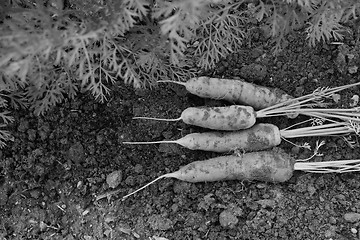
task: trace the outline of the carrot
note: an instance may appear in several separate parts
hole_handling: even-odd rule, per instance
[[[192,150],[198,150],[218,152],[229,152],[238,149],[245,151],[254,151],[267,149],[279,145],[281,141],[280,131],[277,126],[270,124],[257,124],[252,127],[241,131],[227,132],[216,132],[194,133],[189,134],[184,137],[177,140],[148,142],[123,142],[123,144],[143,144],[166,143],[175,143]]]
[[[255,123],[257,118],[261,118],[279,116],[295,116],[298,114],[325,119],[336,118],[348,121],[353,121],[357,122],[360,115],[360,113],[357,108],[347,109],[339,109],[313,108],[324,98],[329,97],[336,92],[340,91],[353,86],[360,85],[360,82],[356,83],[333,88],[328,88],[317,90],[310,94],[283,102],[274,105],[261,110],[255,111],[253,107],[249,106],[234,105],[225,107],[217,107],[209,108],[203,107],[199,108],[193,107],[185,109],[179,118],[173,119],[168,119],[145,117],[134,117],[134,119],[146,119],[166,121],[177,121],[182,120],[186,123],[206,128],[220,130],[226,130],[230,131],[251,128]]]
[[[320,136],[338,135],[351,133],[357,130],[352,128],[349,124],[344,122],[335,122],[316,126],[306,127],[295,129],[288,128],[280,130],[276,125],[270,124],[259,123],[248,129],[231,132],[215,132],[193,133],[187,135],[177,140],[171,140],[147,142],[123,142],[123,144],[143,144],[172,143],[178,144],[192,150],[198,150],[218,152],[229,152],[238,149],[246,152],[251,151],[265,150],[276,146],[280,144],[282,139],[286,139],[299,137]]]
[[[170,82],[182,85],[191,93],[204,98],[223,99],[233,103],[238,103],[251,106],[257,110],[266,108],[293,98],[293,97],[287,94],[283,91],[277,88],[269,88],[246,82],[242,80],[238,80],[214,78],[203,76],[195,78],[192,78],[186,82],[171,81],[167,80],[157,82]]]
[[[293,173],[295,160],[291,156],[280,150],[253,152],[235,156],[235,155],[217,157],[202,161],[196,161],[182,167],[177,171],[165,174],[160,176],[154,180],[133,192],[123,197],[123,200],[159,180],[165,178],[175,178],[179,180],[195,183],[198,182],[208,182],[226,180],[254,180],[270,182],[284,182],[290,179]]]
[[[318,150],[325,142],[317,143],[314,154],[310,157],[306,159],[296,160],[282,150],[277,148],[267,151],[253,152],[240,155],[221,156],[201,161],[196,161],[182,167],[177,171],[161,175],[159,177],[138,189],[122,197],[122,201],[159,180],[165,178],[175,178],[179,180],[195,183],[200,182],[207,182],[227,180],[239,180],[275,182],[284,182],[290,179],[296,170],[315,173],[338,173],[355,172],[360,171],[360,159],[319,162],[303,162],[312,158],[318,154]],[[95,201],[108,197],[121,191],[120,189],[100,195],[96,197]]]
[[[134,117],[134,119],[145,119],[167,121],[177,121],[181,120],[187,124],[189,124],[201,127],[212,129],[231,131],[236,130],[249,128],[255,124],[255,113],[253,108],[249,106],[232,105],[227,107],[191,107],[184,110],[179,118],[175,119],[163,119],[144,117]]]

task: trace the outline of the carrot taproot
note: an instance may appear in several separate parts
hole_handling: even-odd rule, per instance
[[[254,152],[247,153],[240,155],[221,156],[201,161],[196,161],[182,167],[177,171],[165,174],[160,176],[154,180],[133,192],[123,197],[123,200],[161,179],[166,178],[175,178],[183,181],[195,183],[198,182],[209,182],[227,180],[255,180],[269,182],[284,182],[290,179],[293,175],[295,159],[280,149],[277,150]]]
[[[206,128],[219,130],[230,131],[249,128],[254,125],[256,120],[256,116],[254,110],[251,106],[231,105],[233,106],[221,107],[190,107],[184,110],[179,118],[173,119],[164,119],[145,117],[135,117],[132,119],[145,119],[165,121],[177,121],[181,120],[187,124],[193,125]]]
[[[245,151],[255,151],[268,149],[280,144],[281,140],[280,131],[277,126],[270,124],[265,124],[261,123],[255,125],[251,128],[239,131],[227,132],[215,132],[193,133],[187,135],[177,140],[173,140],[149,142],[123,142],[123,144],[144,144],[167,143],[175,143],[192,150],[198,150],[218,152],[229,152],[238,149]]]
[[[256,157],[257,160],[260,156],[257,152],[254,156],[248,155],[236,156],[228,156],[191,163],[181,168],[177,171],[160,176],[142,187],[122,197],[122,201],[159,180],[165,178],[174,178],[185,181],[192,182],[231,180],[255,180],[275,182],[283,182],[291,178],[293,171],[302,171],[312,173],[335,173],[360,172],[360,159],[344,160],[317,162],[305,162],[301,160],[296,161],[285,153],[280,153],[280,155],[272,150],[271,152],[261,152],[267,162],[256,162],[258,165],[252,165],[250,157]],[[122,189],[120,189],[97,195],[95,201],[105,198],[109,198],[113,195],[119,193]],[[269,176],[273,176],[274,174],[275,178],[269,178]],[[239,167],[236,169],[231,169],[234,167]],[[211,176],[215,172],[214,177]],[[201,177],[197,177],[199,173]],[[236,163],[232,165],[234,161]],[[250,171],[247,171],[249,167]]]
[[[146,142],[123,142],[123,144],[152,144],[163,143],[178,144],[192,150],[197,150],[217,152],[228,152],[236,150],[241,150],[246,152],[264,150],[277,146],[281,143],[282,139],[286,139],[302,137],[319,136],[337,136],[356,132],[356,129],[352,128],[349,123],[343,122],[333,122],[316,126],[305,127],[294,129],[290,127],[281,130],[275,125],[267,123],[259,123],[248,129],[230,132],[215,132],[193,133],[187,135],[177,140],[169,140]]]
[[[353,121],[357,122],[360,116],[360,113],[357,108],[347,109],[339,109],[313,108],[323,99],[331,96],[335,93],[354,86],[360,85],[360,82],[355,83],[333,88],[328,88],[317,90],[310,94],[278,103],[274,105],[257,111],[251,106],[234,105],[223,107],[198,107],[191,107],[184,110],[179,118],[173,119],[167,119],[147,117],[135,117],[132,119],[145,119],[167,121],[176,121],[183,120],[185,123],[211,129],[232,131],[249,128],[255,124],[257,118],[261,118],[279,116],[297,116],[298,114],[325,119],[337,118],[348,121]]]
[[[191,93],[200,97],[206,98],[227,100],[232,103],[238,103],[251,106],[257,110],[266,108],[293,98],[292,96],[277,88],[270,88],[246,82],[242,80],[225,79],[202,76],[189,79],[187,82],[182,82],[165,80],[157,82],[170,82],[182,85]]]

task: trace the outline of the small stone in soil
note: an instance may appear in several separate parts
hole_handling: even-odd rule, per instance
[[[84,160],[84,149],[81,143],[79,142],[77,142],[72,145],[68,151],[68,156],[71,161],[76,164],[79,164],[83,162]]]
[[[108,175],[107,174],[106,181],[110,188],[115,188],[121,183],[122,179],[122,174],[121,170],[118,170],[113,172]]]
[[[134,168],[134,171],[139,174],[140,173],[143,171],[143,166],[140,164],[136,164]]]
[[[173,223],[171,220],[160,215],[154,214],[155,215],[151,215],[148,219],[148,223],[153,230],[160,230],[165,231],[173,227]]]
[[[220,224],[222,227],[231,228],[235,227],[235,226],[238,222],[238,220],[236,216],[234,215],[232,211],[228,210],[225,210],[221,212],[219,216],[219,220]]]
[[[348,222],[352,222],[352,223],[360,221],[360,213],[359,213],[349,212],[351,213],[347,213],[344,215],[344,219]]]

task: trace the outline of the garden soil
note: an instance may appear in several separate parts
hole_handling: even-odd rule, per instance
[[[43,116],[37,117],[28,112],[20,111],[16,114],[17,122],[12,126],[15,140],[0,152],[0,239],[64,239],[68,240],[133,239],[207,239],[211,240],[232,239],[254,240],[259,239],[317,239],[338,240],[360,239],[360,173],[316,174],[296,171],[293,177],[286,183],[272,183],[241,181],[231,181],[200,183],[188,183],[173,179],[163,179],[123,201],[121,197],[163,174],[172,172],[193,161],[206,159],[220,155],[215,153],[188,150],[176,144],[134,145],[123,145],[122,141],[150,141],[179,138],[189,133],[205,130],[179,122],[160,122],[145,120],[133,120],[133,116],[146,116],[168,118],[177,118],[185,108],[192,106],[222,106],[229,104],[222,101],[203,99],[187,93],[184,87],[173,84],[162,84],[150,89],[137,90],[120,82],[112,88],[112,93],[107,102],[100,104],[84,93],[75,100],[67,100]],[[302,34],[295,33],[287,37],[287,47],[276,55],[272,54],[271,45],[259,31],[244,46],[243,50],[222,60],[215,69],[200,74],[207,76],[246,80],[260,85],[279,88],[296,97],[313,92],[316,88],[334,87],[359,81],[360,47],[357,34],[349,34],[342,43],[319,44],[311,49]],[[320,148],[320,154],[311,161],[326,161],[360,158],[359,142],[356,136],[341,137],[302,138],[293,140],[297,144],[309,143],[313,147],[317,141],[325,140],[325,145]],[[356,105],[359,88],[351,88],[331,97],[335,107],[343,108]],[[299,160],[309,157],[313,152],[285,142],[278,146]],[[294,119],[278,117],[259,120],[275,124],[281,129],[306,119],[302,117]]]

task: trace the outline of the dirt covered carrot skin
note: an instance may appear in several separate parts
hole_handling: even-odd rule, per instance
[[[236,150],[249,151],[256,151],[268,149],[276,146],[281,143],[281,137],[280,132],[277,126],[270,124],[263,124],[259,123],[248,129],[238,131],[230,132],[218,132],[196,133],[190,134],[184,137],[187,143],[189,143],[186,147],[192,150],[198,150],[218,152],[228,152]]]
[[[189,92],[195,95],[205,98],[219,99],[223,99],[228,101],[252,106],[256,110],[263,109],[274,105],[281,102],[285,102],[287,100],[293,99],[293,97],[287,94],[283,91],[279,89],[275,88],[269,88],[250,83],[240,80],[224,79],[214,78],[203,76],[201,77],[193,78],[183,84]]]
[[[249,106],[231,105],[233,106],[221,107],[207,107],[199,108],[191,107],[184,110],[181,115],[181,118],[185,123],[205,128],[218,130],[231,131],[242,129],[247,129],[254,125],[256,121],[256,114],[253,108]]]
[[[217,152],[229,152],[237,150],[246,152],[251,151],[266,150],[281,144],[281,132],[276,125],[260,123],[248,129],[229,132],[214,132],[192,133],[176,140],[168,140],[148,142],[123,142],[123,144],[156,144],[160,143],[177,144],[192,150],[197,150]]]
[[[195,161],[179,169],[174,176],[169,175],[178,179],[189,182],[205,182],[229,180],[246,180],[251,181],[253,180],[269,182],[284,182],[288,180],[292,177],[294,169],[294,159],[284,152],[280,150],[274,150],[270,151],[262,151],[243,154],[217,157],[202,161]]]
[[[284,182],[290,179],[294,173],[295,159],[280,149],[276,148],[268,151],[264,151],[254,152],[236,155],[222,156],[200,161],[196,161],[182,167],[176,171],[162,175],[138,189],[126,195],[122,199],[124,200],[128,197],[138,192],[159,180],[165,178],[174,178],[183,181],[195,183],[198,182],[208,182],[230,180],[237,180],[273,182]]]

